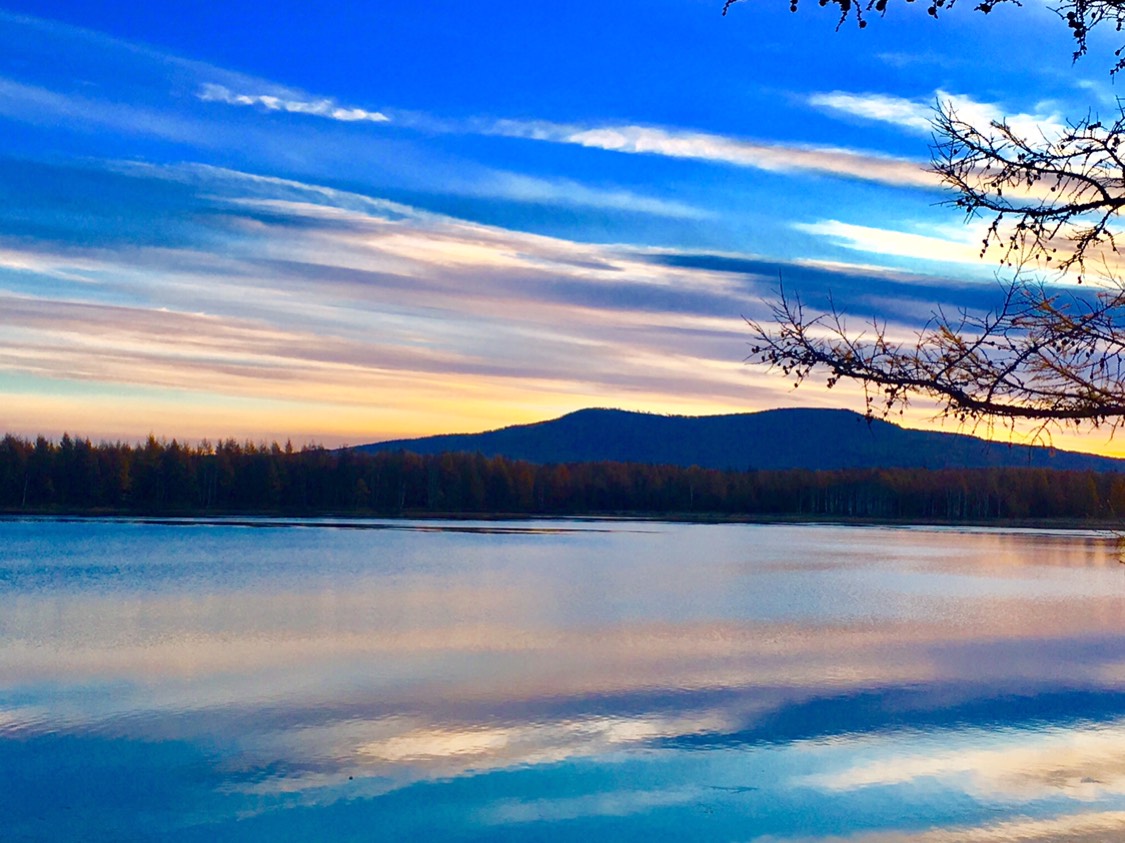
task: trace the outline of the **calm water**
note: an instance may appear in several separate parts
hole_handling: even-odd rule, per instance
[[[336,841],[409,839],[527,840],[1012,841],[1125,839],[1125,572],[1110,538],[1101,535],[812,526],[686,525],[617,522],[193,524],[0,520],[0,840]]]

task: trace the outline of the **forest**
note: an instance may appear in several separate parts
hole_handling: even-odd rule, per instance
[[[402,451],[368,456],[346,449],[229,441],[188,445],[151,438],[140,446],[65,437],[58,441],[7,436],[0,440],[0,511],[12,513],[194,514],[259,513],[298,514],[527,514],[665,514],[901,520],[976,521],[1036,519],[1114,520],[1125,511],[1125,475],[1035,468],[805,470],[721,470],[626,463],[578,463],[547,466],[476,454],[421,456]]]
[[[363,454],[347,449],[227,441],[189,445],[150,438],[143,444],[99,443],[64,435],[60,441],[6,436],[0,442],[0,511],[12,514],[60,513],[162,515],[240,514],[471,515],[569,515],[622,514],[744,517],[783,517],[974,522],[1058,519],[1110,522],[1125,513],[1125,474],[1028,468],[733,471],[633,463],[597,462],[547,465],[459,452],[426,457],[406,452]]]

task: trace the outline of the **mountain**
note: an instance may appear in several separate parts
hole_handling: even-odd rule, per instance
[[[869,421],[860,414],[847,410],[790,408],[751,413],[694,417],[658,415],[610,409],[585,409],[545,422],[513,426],[477,434],[452,434],[376,443],[355,447],[360,452],[407,451],[423,454],[466,452],[546,463],[615,461],[731,469],[824,469],[894,467],[945,468],[1001,467],[1035,467],[1078,470],[1125,471],[1125,460],[1043,448],[992,442],[971,435],[907,429],[879,419]]]

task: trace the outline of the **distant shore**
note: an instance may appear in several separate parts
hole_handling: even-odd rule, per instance
[[[558,513],[454,512],[408,511],[394,513],[370,511],[336,511],[314,512],[230,510],[226,511],[178,510],[157,511],[58,509],[0,509],[0,520],[119,520],[146,523],[178,523],[182,522],[236,524],[241,520],[247,523],[259,523],[263,521],[300,523],[334,521],[344,525],[359,521],[453,521],[457,522],[598,521],[711,524],[765,524],[970,528],[1125,531],[1125,519],[1032,518],[946,519],[847,517],[806,514],[782,514],[772,515],[688,512],[604,512]]]
[[[0,439],[0,512],[17,515],[152,516],[210,517],[221,516],[466,518],[623,517],[705,522],[901,524],[1114,527],[1125,517],[1125,473],[1031,468],[772,470],[726,470],[642,463],[586,462],[542,464],[472,453],[417,454],[406,452],[368,454],[234,443],[192,447],[152,439],[142,447],[117,444],[95,445],[65,437],[58,443],[7,436]]]

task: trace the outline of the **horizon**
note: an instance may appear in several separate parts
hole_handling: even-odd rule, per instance
[[[724,18],[721,0],[536,9],[507,3],[471,10],[449,3],[313,11],[299,4],[236,0],[219,10],[156,4],[126,11],[77,1],[55,4],[48,15],[31,0],[0,0],[0,364],[0,431],[58,439],[64,431],[96,441],[141,441],[150,434],[194,442],[216,432],[252,441],[316,441],[331,447],[532,423],[611,401],[624,410],[676,415],[740,414],[784,407],[865,410],[860,387],[809,382],[795,392],[787,378],[744,363],[750,338],[743,317],[760,318],[779,278],[814,306],[829,292],[857,323],[881,315],[894,336],[908,336],[937,308],[987,308],[999,291],[995,256],[978,257],[981,223],[964,224],[927,171],[928,114],[939,98],[977,116],[1056,126],[1066,113],[1112,107],[1115,94],[1106,70],[1111,33],[1091,33],[1090,54],[1072,65],[1070,32],[1045,7],[998,8],[988,17],[959,7],[932,22],[922,8],[903,6],[861,31],[831,10],[737,3]],[[1107,430],[1050,432],[1054,447],[1106,455],[1125,454]],[[942,431],[933,405],[917,401],[898,424]],[[1027,441],[1037,428],[996,426],[997,438]]]
[[[640,410],[631,410],[619,407],[602,406],[592,407],[574,409],[557,416],[478,430],[466,431],[439,432],[418,437],[401,437],[361,443],[342,443],[333,447],[350,448],[434,436],[455,436],[476,435],[514,427],[529,426],[546,423],[577,414],[593,411],[616,412],[639,415],[650,415],[668,418],[704,418],[714,416],[751,415],[763,412],[818,409],[847,412],[862,416],[859,412],[846,408],[812,408],[792,406],[721,414],[689,415]],[[215,443],[233,439],[238,442],[237,437],[219,437],[205,436],[195,439],[159,435],[153,431],[133,439],[109,439],[89,436],[65,429],[55,437],[43,437],[56,443],[64,436],[93,443],[112,443],[133,444],[146,442],[150,437],[159,442],[169,443],[176,441],[181,443],[198,445],[207,442]],[[267,440],[250,437],[241,441],[257,444],[282,444],[282,440],[276,439]],[[313,440],[297,443],[287,438],[294,448],[303,447],[320,447],[324,444]],[[34,440],[42,433],[29,437],[4,431],[0,435],[13,435]]]
[[[151,432],[134,438],[93,437],[66,429],[56,436],[43,436],[53,444],[58,445],[65,436],[74,441],[84,441],[96,447],[120,445],[139,448],[151,439],[164,446],[176,443],[187,448],[204,448],[230,442],[240,446],[292,448],[294,452],[319,449],[359,449],[397,443],[447,437],[472,437],[516,428],[546,425],[574,415],[592,412],[602,412],[676,419],[724,418],[780,412],[847,413],[862,421],[866,418],[863,412],[845,407],[812,407],[792,406],[724,413],[690,415],[604,406],[574,409],[556,416],[475,430],[457,430],[358,442],[342,442],[329,444],[315,439],[300,440],[256,437],[216,436],[186,437],[166,436]],[[1048,440],[1017,441],[1000,437],[990,437],[976,429],[982,425],[955,424],[956,429],[950,430],[942,426],[918,427],[906,424],[901,420],[876,415],[869,421],[885,423],[904,430],[963,436],[990,443],[1125,461],[1125,456],[1057,445]],[[43,434],[29,436],[0,431],[0,438],[11,435],[30,443]]]

